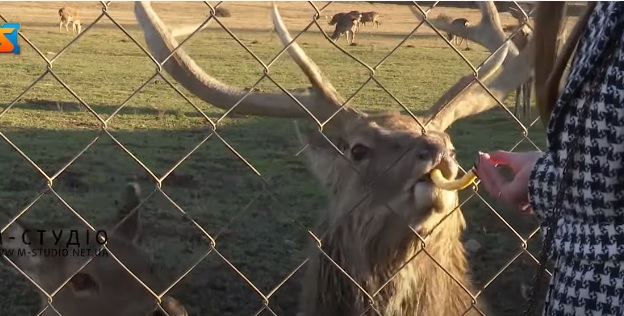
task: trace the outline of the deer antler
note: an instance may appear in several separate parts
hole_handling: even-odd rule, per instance
[[[480,113],[489,109],[498,104],[492,96],[500,100],[527,80],[530,76],[531,51],[533,46],[532,40],[518,55],[517,49],[506,38],[501,26],[499,17],[495,5],[492,1],[478,2],[482,16],[480,23],[474,26],[467,27],[461,34],[467,39],[482,45],[495,54],[478,72],[477,77],[483,82],[488,81],[494,74],[502,68],[499,74],[486,84],[487,90],[475,81],[473,73],[462,78],[447,91],[427,112],[424,116],[439,130],[446,130],[452,123],[461,118]],[[452,33],[460,31],[457,26],[448,23],[447,19],[433,19],[430,23],[435,27],[443,31]],[[411,6],[410,7],[416,18],[422,20],[424,15],[417,9]]]
[[[527,12],[523,9],[516,3],[516,6],[509,6],[508,10],[511,16],[522,23],[523,23],[527,22],[532,15],[533,15],[535,8],[534,6],[530,7],[528,12]]]
[[[248,92],[244,90],[226,85],[204,72],[186,53],[182,48],[176,49],[179,45],[172,33],[178,35],[194,31],[187,28],[182,31],[170,31],[156,13],[148,1],[135,2],[135,14],[139,24],[143,30],[146,42],[155,59],[162,62],[166,60],[163,67],[173,78],[192,93],[208,103],[225,110],[230,110],[234,113],[251,115],[294,118],[306,117],[306,112],[285,92],[268,93]],[[299,89],[289,91],[303,106],[319,120],[323,121],[336,113],[342,104],[342,100],[334,88],[322,74],[317,65],[313,63],[297,44],[293,43],[287,50],[290,55],[307,76],[313,87],[304,93]],[[284,44],[288,44],[292,39],[283,23],[274,3],[272,17],[278,35]],[[357,116],[364,116],[361,112],[345,106],[331,122],[338,123],[346,119]],[[231,108],[240,101],[236,107]]]
[[[530,17],[534,11],[533,7],[527,14],[516,2],[516,7],[509,7],[509,12],[513,18],[517,20],[518,26],[513,27],[514,33],[512,36],[512,41],[516,46],[519,50],[523,49],[526,44],[533,35],[532,29],[527,25]]]
[[[502,29],[499,16],[496,9],[495,4],[490,0],[485,2],[477,2],[481,12],[481,19],[479,23],[475,25],[468,26],[452,25],[451,19],[442,16],[434,19],[427,19],[430,25],[442,31],[462,36],[472,41],[480,44],[492,52],[496,51],[506,39],[506,36]],[[410,6],[411,11],[418,20],[424,21],[425,18],[420,10],[413,6]],[[518,51],[510,50],[511,57],[517,55]]]

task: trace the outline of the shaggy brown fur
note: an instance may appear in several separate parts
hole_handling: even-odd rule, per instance
[[[458,282],[474,293],[469,277],[464,251],[460,238],[466,222],[458,206],[457,192],[441,191],[431,186],[425,178],[437,156],[444,157],[440,163],[445,173],[451,176],[457,174],[457,165],[448,158],[454,152],[449,136],[443,133],[429,132],[427,136],[421,135],[421,128],[412,118],[395,113],[386,113],[351,124],[331,139],[351,161],[344,161],[321,136],[311,138],[311,146],[305,151],[312,170],[329,189],[330,206],[318,230],[319,234],[325,233],[320,251],[313,247],[304,282],[302,311],[305,316],[334,316],[359,315],[369,308],[369,295],[373,296],[374,307],[383,315],[461,315],[471,307],[471,297],[459,286]],[[348,151],[356,144],[365,144],[371,151],[367,160],[355,161]],[[424,253],[419,237],[409,228],[408,224],[427,240]],[[394,160],[398,160],[395,166],[385,171]],[[363,315],[377,315],[370,310]],[[348,164],[353,164],[359,177]],[[362,287],[365,293],[354,284]]]

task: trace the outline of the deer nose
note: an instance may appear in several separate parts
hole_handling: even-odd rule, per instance
[[[417,155],[419,160],[424,161],[430,161],[433,167],[441,163],[444,157],[446,156],[444,148],[439,145],[439,144],[428,142],[418,151]]]

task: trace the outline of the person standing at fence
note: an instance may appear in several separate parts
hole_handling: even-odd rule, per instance
[[[504,202],[535,213],[541,224],[544,247],[542,251],[554,261],[553,275],[547,290],[543,312],[545,316],[590,315],[624,315],[624,39],[624,2],[592,2],[571,33],[571,41],[577,40],[577,45],[566,45],[556,62],[554,50],[558,27],[565,21],[563,2],[539,2],[535,19],[535,76],[536,100],[542,120],[547,124],[548,149],[544,152],[517,152],[497,151],[481,154],[476,170],[487,192]],[[508,166],[515,174],[510,182],[496,170],[496,165]],[[573,51],[574,55],[568,77],[564,80],[563,90],[559,93],[563,70]]]

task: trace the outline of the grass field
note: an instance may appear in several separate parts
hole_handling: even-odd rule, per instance
[[[192,315],[253,315],[264,306],[254,287],[266,295],[275,290],[268,304],[277,315],[295,315],[300,273],[290,274],[304,261],[304,246],[310,239],[306,228],[312,229],[326,201],[318,183],[306,172],[290,120],[239,116],[221,118],[223,111],[190,95],[179,84],[173,84],[217,124],[218,135],[212,135],[205,119],[160,78],[147,82],[154,74],[155,65],[107,16],[92,24],[102,11],[99,2],[72,3],[82,11],[85,33],[53,62],[52,74],[47,74],[0,118],[0,130],[49,176],[54,175],[94,140],[92,146],[55,179],[53,188],[72,207],[94,226],[108,225],[114,216],[115,204],[128,180],[139,181],[146,197],[154,188],[153,178],[100,129],[100,123],[57,79],[70,88],[104,120],[125,104],[107,123],[108,131],[160,179],[203,139],[210,138],[172,172],[163,182],[163,191],[217,240],[217,250],[228,262],[213,252],[170,292],[185,303]],[[497,213],[471,192],[463,192],[464,212],[469,224],[465,238],[477,240],[483,247],[470,257],[476,283],[481,286],[496,315],[519,315],[525,305],[520,288],[529,284],[535,266],[526,254],[506,266],[522,248],[517,233],[524,238],[537,227],[534,218],[500,206],[485,197]],[[455,52],[429,28],[424,25],[379,66],[374,77],[412,111],[419,113],[441,96],[448,87],[471,70]],[[210,248],[205,237],[159,192],[144,205],[145,247],[150,250],[159,269],[173,282]],[[208,72],[227,84],[250,88],[262,74],[263,67],[217,23],[211,22],[210,27],[184,43],[184,49]],[[382,12],[380,29],[363,28],[356,36],[357,46],[347,46],[342,38],[337,45],[372,67],[390,53],[417,25],[407,6],[351,2],[330,4],[323,12],[333,13],[353,9]],[[522,140],[522,131],[505,111],[499,108],[459,122],[450,129],[462,165],[468,169],[479,150],[509,149]],[[58,33],[57,9],[70,3],[52,2],[0,2],[0,14],[11,22],[22,22],[22,32],[46,57],[53,58],[73,37]],[[271,28],[268,2],[236,2],[223,4],[232,12],[232,17],[219,19],[243,44],[267,64],[282,48]],[[45,185],[42,175],[5,141],[0,142],[0,211],[15,215],[34,200]],[[314,26],[297,40],[305,51],[316,61],[342,95],[349,97],[369,78],[367,69],[328,42]],[[4,77],[0,84],[0,113],[46,71],[46,62],[23,40],[21,56],[0,56]],[[35,287],[6,269],[0,271],[0,315],[34,315],[39,310]],[[28,210],[23,219],[59,225],[78,224],[78,220],[53,194],[47,193]],[[153,4],[168,25],[198,23],[209,13],[205,4],[190,2],[160,3]],[[367,112],[400,108],[375,82],[369,82],[351,102]],[[287,55],[282,55],[270,68],[270,76],[286,88],[307,86],[307,81]],[[280,2],[280,11],[293,35],[308,24],[315,10],[306,2]],[[132,11],[132,2],[113,2],[106,12],[141,44],[145,45]],[[478,21],[478,11],[436,7],[432,12]],[[488,54],[485,49],[471,42],[472,51],[460,51],[477,66]],[[539,122],[527,134],[542,149],[544,145],[544,132]],[[278,89],[267,79],[257,86],[265,91]],[[504,24],[514,23],[509,14],[500,14]],[[526,139],[517,148],[529,150],[532,146]],[[534,254],[538,240],[538,236],[531,241]],[[513,113],[511,96],[506,103]],[[143,89],[132,97],[132,93],[146,83]],[[325,32],[332,28],[323,22]]]

